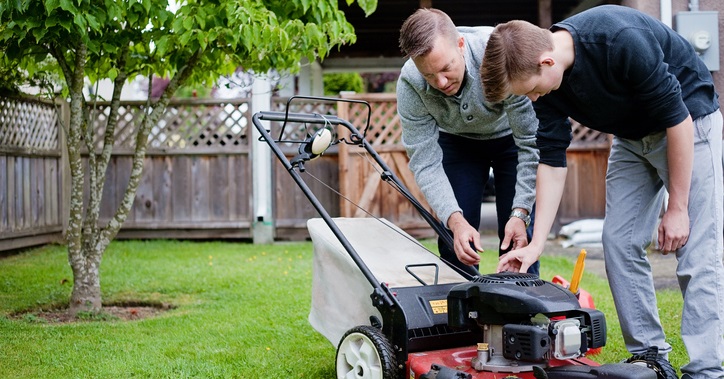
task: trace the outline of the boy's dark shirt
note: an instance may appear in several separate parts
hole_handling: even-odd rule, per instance
[[[680,123],[690,114],[695,119],[714,112],[720,107],[711,74],[688,42],[673,30],[654,18],[628,7],[607,5],[593,8],[551,26],[551,31],[564,29],[570,32],[574,40],[575,58],[573,66],[565,72],[560,88],[538,99],[533,105],[541,122],[537,137],[541,163],[557,167],[565,167],[565,151],[572,138],[568,116],[592,129],[608,133],[627,139],[639,139]]]

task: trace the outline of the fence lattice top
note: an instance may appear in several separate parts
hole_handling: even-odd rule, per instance
[[[370,111],[364,105],[357,103],[350,104],[349,112],[350,122],[363,132],[367,125],[369,114],[369,127],[366,131],[365,138],[372,146],[391,145],[401,144],[401,138],[402,130],[397,110],[397,102],[383,101],[370,101]]]
[[[345,103],[349,108],[347,121],[356,127],[362,134],[367,126],[368,115],[370,120],[368,129],[365,136],[368,142],[375,146],[400,144],[402,131],[397,110],[396,98],[392,96],[385,100],[366,99],[370,105],[370,111],[365,104],[357,103]],[[289,105],[289,112],[326,115],[337,115],[339,103],[333,102],[303,99],[298,101],[292,101]],[[280,134],[282,123],[273,123],[272,136],[283,141],[297,140],[303,140],[314,132],[320,125],[309,126],[302,123],[290,123],[285,124],[282,134]],[[287,98],[275,98],[273,104],[273,111],[284,112],[287,107]],[[290,143],[282,143],[283,146],[290,146]]]
[[[149,150],[158,149],[191,150],[196,148],[232,149],[248,145],[249,99],[239,99],[234,101],[215,100],[211,101],[203,100],[186,100],[172,101],[167,107],[165,112],[151,130],[148,141]],[[136,134],[147,108],[144,102],[124,102],[119,109],[119,118],[114,137],[114,148],[134,148]],[[95,139],[94,143],[97,148],[101,147],[110,109],[108,103],[103,103],[91,110],[91,119],[94,120]]]
[[[0,97],[0,147],[12,148],[42,152],[55,152],[59,151],[58,130],[58,113],[54,104],[35,100]]]
[[[591,129],[574,120],[571,119],[572,127],[572,137],[571,146],[579,148],[608,148],[610,145],[610,135],[602,132]]]
[[[152,128],[148,141],[149,152],[155,149],[170,150],[219,149],[223,151],[249,147],[250,99],[222,100],[211,99],[205,100],[173,100],[159,121]],[[42,152],[46,151],[56,153],[59,148],[58,111],[53,103],[36,100],[6,98],[0,97],[0,147]],[[400,144],[402,131],[398,114],[396,97],[363,98],[370,103],[371,109],[369,128],[366,133],[367,141],[376,146]],[[135,145],[135,136],[146,109],[146,102],[123,102],[119,110],[119,119],[114,138],[114,148],[133,149]],[[573,138],[571,147],[609,147],[609,135],[588,128],[574,121],[572,127]],[[89,104],[94,133],[94,147],[101,148],[109,111],[109,103],[100,103],[94,106]],[[290,103],[290,112],[313,113],[324,115],[337,115],[339,103],[309,100]],[[315,131],[302,124],[286,124],[282,137],[278,135],[282,123],[272,123],[273,136],[285,140],[302,140]],[[358,103],[349,103],[347,120],[362,132],[367,124],[368,112],[366,105]],[[272,98],[272,110],[283,111],[287,108],[286,98]]]

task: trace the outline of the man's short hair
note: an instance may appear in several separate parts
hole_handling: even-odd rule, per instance
[[[550,31],[521,20],[513,20],[495,27],[488,41],[480,71],[486,101],[497,103],[509,96],[511,92],[511,81],[525,80],[534,75],[540,74],[541,70],[539,59],[543,52],[553,50],[553,44]]]
[[[435,41],[438,36],[443,36],[450,39],[453,43],[457,40],[459,34],[453,22],[447,14],[437,9],[431,8],[421,8],[416,11],[404,21],[400,31],[399,44],[401,50],[407,57],[414,58],[427,55],[433,49]]]

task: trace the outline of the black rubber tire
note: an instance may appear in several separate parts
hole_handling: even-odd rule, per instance
[[[669,362],[662,358],[658,357],[658,348],[652,346],[646,353],[634,355],[625,361],[625,363],[643,365],[655,371],[657,375],[657,379],[679,379],[677,372]]]
[[[398,379],[399,370],[394,349],[382,332],[375,327],[363,325],[355,327],[345,333],[338,346],[335,359],[335,371],[337,379]]]

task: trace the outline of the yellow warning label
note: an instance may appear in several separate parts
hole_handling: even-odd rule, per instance
[[[447,300],[430,300],[429,303],[433,312],[433,314],[446,314],[447,312]]]

